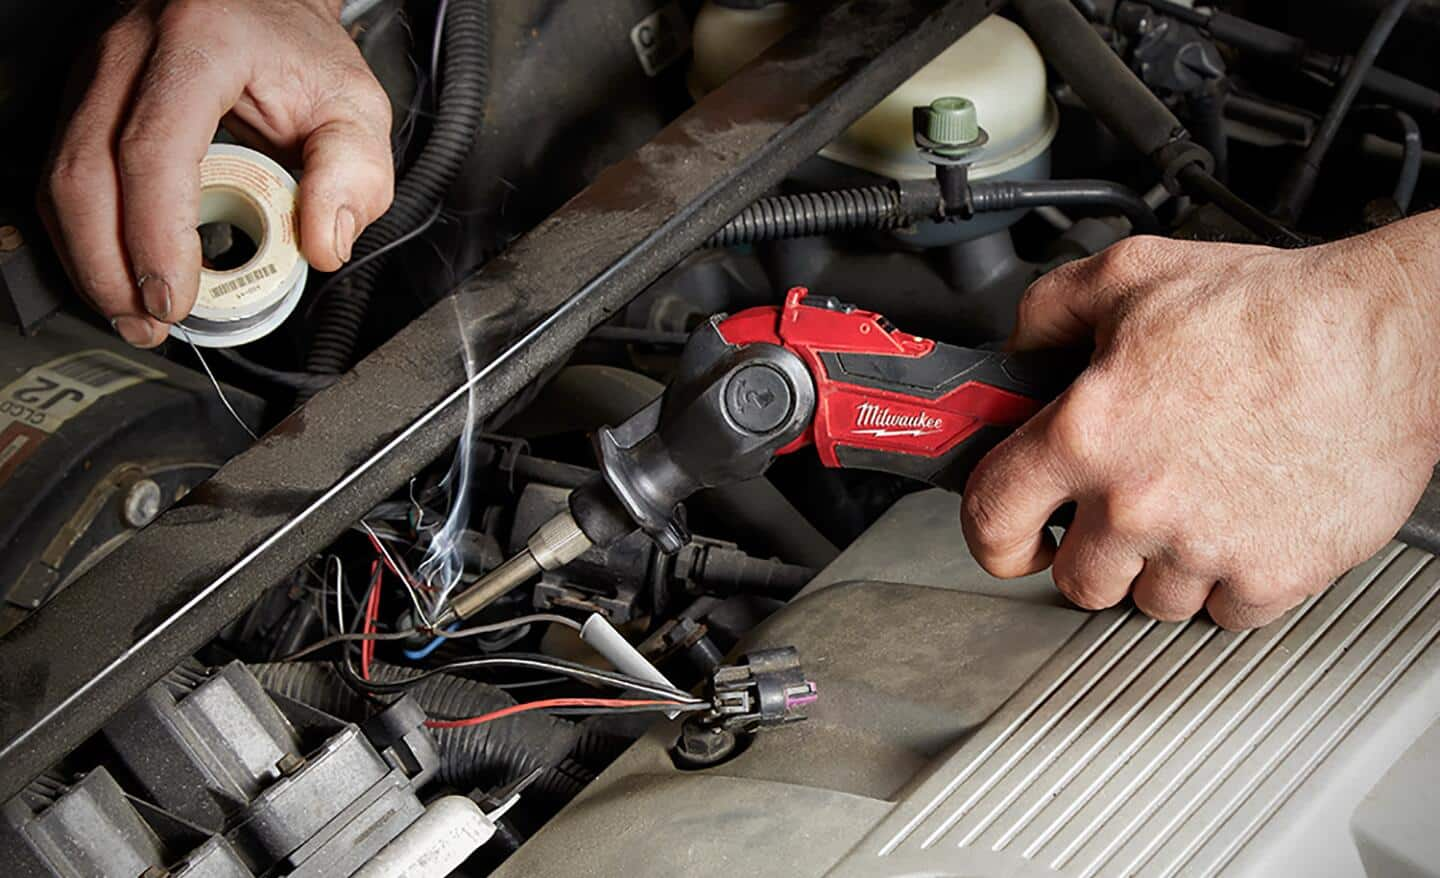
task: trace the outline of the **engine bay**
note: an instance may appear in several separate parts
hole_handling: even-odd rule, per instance
[[[1432,791],[1440,777],[1440,490],[1434,482],[1394,541],[1322,594],[1254,632],[1151,619],[1129,604],[1093,613],[1067,601],[1045,572],[1005,582],[985,573],[960,535],[961,489],[979,459],[1072,382],[1088,355],[1008,350],[1022,295],[1047,273],[1139,236],[1299,247],[1378,228],[1440,206],[1440,128],[1440,5],[1413,2],[1377,57],[1356,54],[1388,3],[1192,3],[1167,0],[615,0],[348,0],[340,17],[391,101],[396,200],[336,273],[305,266],[294,240],[295,169],[220,137],[202,165],[202,305],[156,350],[130,348],[79,300],[33,206],[71,52],[88,37],[37,5],[0,12],[0,119],[13,134],[0,188],[0,321],[15,327],[0,356],[0,872],[20,876],[824,875],[1437,874]]]

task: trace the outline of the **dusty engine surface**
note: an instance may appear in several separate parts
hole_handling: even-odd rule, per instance
[[[1118,874],[1423,874],[1438,859],[1423,787],[1435,776],[1438,615],[1432,605],[1440,574],[1426,554],[1393,545],[1272,631],[1222,632],[1205,622],[1158,624],[1126,609],[1093,615],[1060,605],[1046,576],[1002,583],[986,575],[952,539],[958,501],[932,490],[904,498],[813,580],[800,596],[746,637],[742,649],[794,644],[806,658],[821,695],[802,725],[765,737],[724,765],[696,772],[672,757],[676,726],[663,723],[632,747],[500,870],[501,874],[874,875],[919,874],[1107,875]]]
[[[1087,353],[1006,351],[1022,293],[1045,273],[1138,235],[1297,246],[1378,228],[1440,205],[1440,79],[1432,57],[1440,26],[1434,2],[1411,3],[1378,57],[1357,58],[1361,37],[1386,16],[1360,0],[1276,4],[1158,0],[345,0],[339,15],[392,103],[396,202],[337,273],[268,264],[288,215],[204,188],[200,235],[213,307],[156,351],[130,349],[79,301],[33,205],[71,60],[116,11],[18,3],[0,14],[0,332],[0,446],[0,875],[206,878],[486,875],[1440,875],[1440,646],[1440,481],[1388,547],[1279,621],[1252,632],[1226,632],[1205,617],[1160,624],[1128,604],[1093,614],[1068,603],[1045,573],[1003,583],[986,575],[964,545],[958,494],[975,462],[1079,375]],[[292,209],[299,170],[248,152],[222,127],[211,152],[261,169]],[[1325,169],[1286,210],[1270,209],[1279,179],[1319,143]],[[264,307],[225,296],[269,281]]]

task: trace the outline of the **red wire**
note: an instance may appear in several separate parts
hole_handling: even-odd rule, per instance
[[[408,577],[392,563],[389,557],[382,549],[377,537],[367,531],[367,537],[377,553],[391,572],[404,583],[408,583],[412,587],[427,592],[432,592],[434,589],[427,585],[418,582]]]
[[[362,634],[372,634],[375,630],[375,621],[378,616],[381,585],[383,570],[378,559],[372,562],[371,571],[371,585],[367,595],[365,612],[362,627]],[[366,680],[370,679],[369,671],[375,644],[374,640],[361,641],[361,675]]]
[[[589,707],[685,706],[682,702],[667,700],[642,700],[595,698],[555,698],[514,705],[482,715],[457,720],[426,720],[425,725],[431,728],[458,728],[478,725],[526,711],[556,708]]]

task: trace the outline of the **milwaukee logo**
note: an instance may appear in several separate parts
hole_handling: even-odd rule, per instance
[[[936,434],[944,430],[944,422],[940,418],[924,412],[909,414],[897,414],[888,407],[873,403],[867,402],[856,405],[856,433],[880,438],[909,436],[918,437]]]

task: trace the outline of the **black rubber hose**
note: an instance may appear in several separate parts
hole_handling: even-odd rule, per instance
[[[1280,187],[1275,213],[1282,218],[1292,222],[1300,216],[1311,195],[1321,167],[1368,74],[1384,45],[1410,5],[1410,0],[1391,0],[1371,28],[1350,66],[1306,151],[1295,164]]]
[[[541,780],[542,788],[559,791],[573,788],[572,773],[562,766],[578,743],[579,733],[573,723],[537,712],[527,712],[469,727],[431,729],[442,761],[436,777],[456,790],[490,789],[523,777],[538,768],[544,770]],[[361,722],[374,712],[369,702],[349,688],[330,664],[315,662],[290,662],[248,665],[264,688],[351,722]],[[440,674],[421,680],[407,690],[428,715],[455,718],[484,714],[516,704],[515,700],[498,688],[459,676]],[[381,682],[400,682],[413,674],[411,670],[377,663],[371,665],[371,678]],[[546,776],[557,772],[564,776],[552,778]]]
[[[1169,109],[1130,70],[1068,0],[1015,0],[1015,7],[1042,54],[1094,114],[1116,135],[1150,159],[1168,179],[1171,175],[1188,192],[1211,201],[1266,242],[1290,246],[1304,245],[1303,239],[1248,204],[1215,179],[1207,168],[1213,160],[1204,149],[1190,142],[1188,133]]]
[[[1229,140],[1225,125],[1225,106],[1229,99],[1229,83],[1216,83],[1188,101],[1195,139],[1211,154],[1214,165],[1213,176],[1222,183],[1228,180]]]
[[[1218,41],[1246,53],[1264,58],[1274,63],[1304,70],[1327,77],[1334,77],[1353,63],[1353,59],[1336,57],[1311,50],[1303,39],[1220,11],[1197,9],[1166,0],[1142,0],[1146,4],[1165,15],[1197,27]],[[1440,92],[1380,68],[1373,66],[1364,78],[1363,87],[1377,97],[1425,113],[1440,113]]]
[[[1096,32],[1069,0],[1015,0],[1014,6],[1045,59],[1053,66],[1092,112],[1116,135],[1153,160],[1172,144],[1186,140],[1188,135],[1178,119],[1132,72]]]
[[[756,202],[724,226],[706,245],[710,247],[821,235],[858,230],[888,231],[921,220],[937,218],[942,212],[939,185],[933,180],[908,181],[902,186],[881,186],[769,197]],[[985,181],[969,185],[971,208],[977,213],[996,212],[1045,206],[1084,206],[1113,208],[1128,217],[1139,233],[1155,233],[1161,229],[1152,209],[1139,196],[1120,184],[1098,180],[1064,181]]]
[[[475,142],[483,118],[489,78],[490,0],[450,0],[445,14],[443,40],[444,58],[434,124],[420,155],[400,179],[391,208],[363,232],[353,247],[351,262],[356,268],[318,304],[315,329],[306,363],[307,372],[335,375],[351,368],[374,290],[386,260],[374,258],[362,265],[356,264],[417,228],[435,210],[458,175]]]
[[[1388,110],[1400,131],[1402,148],[1401,159],[1401,167],[1393,189],[1392,197],[1402,214],[1408,214],[1421,173],[1424,155],[1424,146],[1420,127],[1414,117],[1401,109],[1377,107],[1376,110]]]
[[[860,188],[803,193],[761,198],[731,220],[706,242],[706,247],[722,247],[788,238],[808,237],[860,230],[892,230],[909,224],[915,219],[905,210],[899,189],[892,186],[871,186]]]
[[[1104,180],[1064,180],[1060,181],[988,181],[975,183],[970,186],[971,207],[976,213],[997,212],[1046,206],[1110,208],[1124,215],[1139,234],[1156,234],[1162,229],[1154,212],[1140,196],[1123,185]]]

